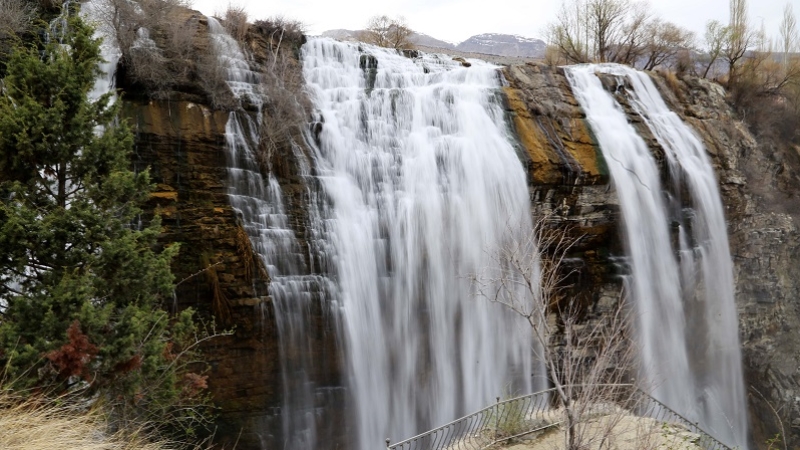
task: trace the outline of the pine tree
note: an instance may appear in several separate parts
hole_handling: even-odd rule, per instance
[[[62,41],[13,50],[0,91],[0,298],[0,367],[5,367],[4,380],[18,387],[43,389],[56,393],[79,390],[90,399],[102,401],[116,417],[164,421],[190,429],[198,417],[192,414],[171,415],[181,401],[202,413],[204,378],[186,369],[198,336],[191,310],[171,318],[161,307],[172,296],[174,280],[169,267],[178,245],[159,250],[156,241],[161,226],[157,217],[144,227],[138,222],[151,187],[147,172],[134,173],[129,169],[134,137],[124,122],[117,119],[119,107],[107,93],[94,102],[89,99],[101,59],[98,40],[92,37],[93,30],[77,17],[71,17]]]

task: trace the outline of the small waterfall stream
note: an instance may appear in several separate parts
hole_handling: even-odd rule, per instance
[[[314,302],[323,302],[330,282],[322,276],[310,274],[306,262],[306,257],[289,222],[280,185],[272,172],[262,174],[257,155],[260,137],[259,127],[263,118],[261,108],[266,98],[260,87],[262,75],[253,71],[239,45],[216,19],[208,17],[209,35],[220,64],[225,69],[228,84],[235,98],[255,111],[247,111],[241,108],[231,111],[226,127],[226,151],[228,166],[229,199],[233,208],[240,217],[256,254],[261,258],[269,276],[269,293],[277,323],[283,387],[283,405],[279,413],[283,439],[282,446],[286,448],[312,448],[316,441],[316,424],[320,419],[316,410],[327,398],[321,398],[311,375],[315,368],[311,339],[311,312]],[[264,448],[277,444],[266,425],[262,441]],[[262,314],[266,306],[262,303]]]
[[[732,264],[723,209],[715,175],[703,145],[691,129],[669,110],[649,76],[627,67],[616,65],[586,65],[567,68],[566,72],[574,93],[584,111],[608,163],[619,198],[625,227],[626,247],[630,261],[641,361],[641,373],[655,396],[731,446],[747,448],[747,418],[733,289]],[[638,135],[612,94],[606,91],[596,73],[603,73],[619,77],[619,91],[627,95],[633,109],[643,120],[665,151],[673,183],[670,191],[662,188],[656,163],[643,139]],[[670,220],[678,224],[678,249],[670,245]],[[681,188],[685,184],[691,197],[688,208],[681,199]]]
[[[99,67],[101,72],[89,97],[94,102],[106,93],[111,92],[115,89],[115,76],[118,62],[121,56],[121,50],[117,47],[116,42],[113,38],[113,33],[103,19],[107,13],[108,5],[99,0],[88,0],[81,4],[81,14],[85,20],[96,27],[94,37],[103,39],[100,47],[101,55],[104,60]],[[116,94],[112,100],[116,102]]]
[[[500,306],[475,297],[467,277],[490,263],[485,251],[503,245],[509,233],[530,234],[530,210],[525,173],[507,131],[498,95],[500,80],[496,67],[477,61],[468,69],[444,56],[426,55],[412,59],[390,50],[317,38],[303,46],[304,73],[323,126],[317,137],[316,166],[328,206],[331,245],[336,254],[330,257],[338,287],[333,307],[340,320],[340,337],[343,341],[358,449],[376,448],[387,438],[400,439],[457,418],[460,414],[481,408],[503,393],[523,393],[532,389],[532,339],[528,325]]]

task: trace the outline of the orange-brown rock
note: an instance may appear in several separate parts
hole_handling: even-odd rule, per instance
[[[506,100],[508,115],[512,122],[527,165],[531,196],[531,205],[534,218],[547,217],[547,226],[566,231],[572,238],[577,240],[570,256],[574,264],[565,269],[574,274],[570,280],[574,287],[568,295],[579,296],[585,304],[590,305],[606,292],[611,295],[619,289],[609,257],[622,254],[619,238],[617,200],[612,188],[604,159],[585,120],[585,115],[572,95],[563,71],[540,64],[529,63],[506,67],[503,72],[508,84],[503,90]]]
[[[187,101],[135,101],[124,101],[123,112],[136,134],[135,165],[140,168],[149,167],[156,186],[149,203],[153,211],[161,215],[163,228],[162,243],[180,243],[181,249],[173,267],[177,282],[175,304],[166,306],[179,309],[191,307],[207,318],[213,317],[219,329],[233,329],[233,335],[214,339],[204,350],[211,369],[209,376],[210,391],[221,412],[220,435],[238,436],[242,432],[245,440],[254,433],[251,422],[269,407],[279,405],[280,374],[275,326],[268,313],[267,280],[255,278],[240,248],[250,246],[229,202],[226,183],[225,128],[229,114]]]
[[[150,200],[151,209],[162,216],[164,243],[181,243],[181,252],[173,267],[178,281],[174,308],[194,307],[226,328],[235,326],[235,333],[212,342],[206,349],[211,370],[209,382],[213,397],[221,409],[219,436],[239,441],[238,449],[263,448],[266,437],[279,429],[283,385],[278,334],[264,270],[254,270],[257,259],[247,252],[246,235],[228,201],[226,180],[225,131],[228,113],[212,109],[203,89],[189,75],[163,100],[155,101],[123,77],[120,85],[127,89],[123,110],[136,134],[135,167],[149,167],[157,187]],[[734,259],[747,382],[758,388],[760,394],[749,397],[757,443],[777,432],[777,422],[770,419],[772,405],[785,412],[791,447],[800,445],[796,429],[800,429],[800,342],[796,329],[800,327],[800,271],[798,225],[800,209],[795,192],[800,171],[798,150],[759,145],[726,104],[724,91],[713,83],[695,80],[680,81],[678,94],[661,82],[666,101],[694,127],[705,142],[717,170],[730,227],[731,246]],[[588,308],[618,298],[620,283],[613,257],[625,254],[620,241],[620,220],[618,204],[605,162],[561,69],[526,63],[503,69],[508,86],[503,89],[508,116],[518,136],[519,152],[528,170],[533,217],[548,217],[548,226],[565,230],[578,241],[570,255],[570,295],[580,298]],[[342,389],[340,360],[333,331],[319,304],[309,328],[309,346],[318,365],[311,376],[331,391]],[[306,190],[289,148],[277,150],[270,164],[284,191],[288,214],[302,246],[307,220]],[[196,21],[200,31],[194,40],[197,51],[209,52],[205,18],[191,11],[179,17],[183,21]],[[274,44],[267,36],[251,36],[249,47],[257,61],[267,61]],[[662,151],[638,118],[630,117],[663,165]],[[320,425],[328,436],[343,432],[335,420]],[[289,360],[302,349],[288,349]],[[303,41],[292,42],[294,51]],[[296,60],[290,70],[300,70]]]

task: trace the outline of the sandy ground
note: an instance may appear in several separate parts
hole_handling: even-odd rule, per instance
[[[584,411],[584,421],[577,427],[576,442],[585,450],[700,450],[699,442],[700,436],[689,431],[680,425],[662,422],[648,417],[641,417],[619,407],[606,405],[597,407],[591,411]],[[451,445],[449,449],[478,448],[487,448],[509,450],[562,450],[566,448],[564,423],[565,417],[561,411],[537,411],[533,416],[528,416],[523,424],[501,426],[500,435],[515,435],[520,431],[538,428],[543,430],[528,434],[489,446],[495,437],[495,432],[490,430],[466,436]]]
[[[694,443],[699,439],[699,435],[690,432],[676,425],[662,423],[649,418],[631,416],[609,415],[592,420],[580,426],[578,435],[586,450],[598,450],[602,449],[615,450],[648,450],[653,449],[688,450],[698,450],[702,448]],[[559,427],[550,429],[534,436],[530,436],[511,444],[501,445],[495,448],[513,450],[565,450],[565,434],[564,429]]]

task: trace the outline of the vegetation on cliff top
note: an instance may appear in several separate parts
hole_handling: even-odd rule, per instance
[[[148,173],[129,170],[134,137],[125,123],[117,120],[119,106],[108,93],[93,101],[89,96],[98,74],[99,40],[92,38],[93,30],[74,15],[68,18],[65,35],[59,41],[26,46],[16,44],[7,62],[0,95],[0,249],[0,364],[6,389],[43,395],[62,395],[66,393],[85,399],[85,405],[101,405],[109,417],[111,429],[146,427],[148,432],[163,432],[183,441],[205,423],[209,411],[204,393],[203,365],[197,365],[196,344],[208,336],[196,324],[191,309],[172,316],[162,308],[171,299],[174,282],[169,263],[178,250],[177,244],[159,250],[156,241],[161,226],[157,217],[145,226],[140,221],[141,207],[151,191]]]
[[[559,13],[547,29],[549,45],[548,62],[552,64],[565,64],[599,62],[616,62],[647,70],[658,69],[675,72],[678,76],[687,75],[715,79],[728,90],[730,102],[758,137],[800,144],[800,54],[800,33],[791,3],[787,2],[783,12],[783,18],[776,37],[770,40],[768,30],[756,28],[748,15],[747,0],[730,0],[730,22],[709,21],[702,40],[689,31],[659,18],[647,3],[630,0],[563,0]]]

